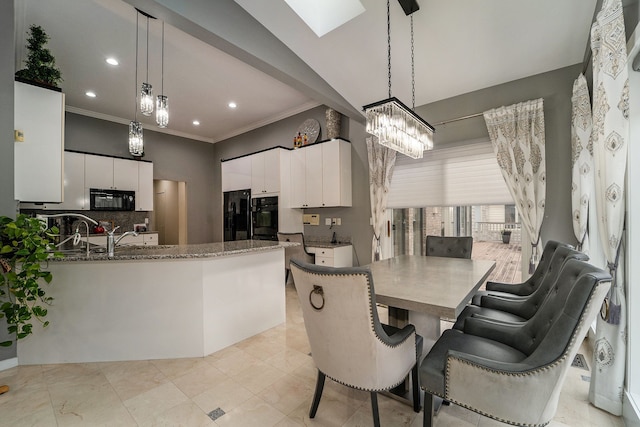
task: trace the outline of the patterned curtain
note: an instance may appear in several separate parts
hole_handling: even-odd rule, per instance
[[[579,243],[579,249],[589,255],[589,241],[588,218],[590,203],[594,185],[594,179],[593,146],[590,139],[592,127],[592,113],[587,83],[584,75],[580,74],[573,85],[571,134],[572,150],[572,204],[574,233]]]
[[[380,240],[384,227],[384,220],[387,203],[388,193],[396,158],[396,151],[385,147],[377,143],[377,137],[368,137],[366,140],[368,154],[371,210],[374,234],[372,244],[372,261],[376,261],[381,259],[381,249]]]
[[[626,305],[623,279],[624,274],[617,260],[625,257],[622,248],[622,238],[624,231],[625,199],[625,180],[629,133],[629,89],[625,32],[621,0],[604,0],[591,31],[591,40],[593,63],[593,86],[594,90],[592,139],[595,170],[595,194],[600,237],[613,281],[612,287],[601,311],[601,316],[597,322],[595,350],[594,349],[595,367],[591,379],[589,397],[593,404],[616,415],[621,415],[626,355]]]
[[[485,112],[484,116],[490,138],[503,176],[511,194],[517,206],[523,225],[532,245],[532,252],[529,264],[529,274],[533,273],[538,260],[537,254],[541,228],[544,216],[546,188],[545,143],[545,130],[543,106],[543,99],[537,99],[505,107],[501,107]]]

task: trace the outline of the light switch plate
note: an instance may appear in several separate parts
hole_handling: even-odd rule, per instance
[[[325,218],[325,225],[331,226],[332,224],[332,219],[330,218]]]

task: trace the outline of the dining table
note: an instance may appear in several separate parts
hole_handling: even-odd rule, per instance
[[[373,278],[376,303],[388,305],[389,311],[389,325],[402,327],[408,323],[414,324],[417,333],[424,338],[423,357],[428,352],[441,333],[441,320],[453,321],[459,315],[478,289],[485,281],[496,265],[495,261],[414,255],[400,255],[395,257],[374,262],[369,265]]]

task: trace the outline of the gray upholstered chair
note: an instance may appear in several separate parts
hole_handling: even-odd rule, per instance
[[[528,320],[534,316],[537,311],[544,303],[550,293],[554,288],[559,272],[566,261],[570,259],[576,259],[585,261],[589,259],[587,255],[568,246],[559,246],[547,262],[548,266],[545,274],[534,291],[529,295],[504,297],[498,294],[490,294],[482,296],[480,306],[474,305],[467,306],[458,317],[453,327],[460,330],[464,329],[464,323],[469,316],[481,316],[503,321],[515,322]]]
[[[315,259],[315,255],[308,252],[306,250],[303,233],[288,233],[278,232],[277,234],[279,242],[295,242],[301,244],[299,245],[285,248],[285,267],[286,271],[285,282],[287,284],[290,271],[290,260],[297,259],[307,263],[314,263]]]
[[[472,251],[473,241],[473,237],[448,237],[432,236],[428,235],[426,238],[426,256],[432,256],[458,258],[470,259]]]
[[[527,296],[534,292],[544,279],[548,271],[551,260],[555,251],[560,247],[571,247],[570,245],[556,241],[550,240],[545,244],[541,258],[535,271],[526,281],[518,284],[508,284],[488,281],[486,285],[486,291],[480,291],[475,294],[472,300],[473,304],[478,305],[482,305],[481,300],[482,296],[491,295],[500,296],[509,298],[514,295],[523,296]]]
[[[412,376],[414,412],[420,412],[420,402],[417,369],[418,356],[422,353],[422,338],[416,334],[414,326],[410,324],[401,329],[381,324],[377,315],[373,279],[368,267],[335,268],[305,264],[296,259],[291,259],[291,270],[293,275],[313,358],[318,370],[316,388],[309,416],[314,419],[319,405],[326,376],[345,386],[370,392],[374,425],[379,426],[377,392],[391,389],[402,383],[410,372]]]
[[[433,420],[433,396],[439,396],[453,403],[499,421],[514,425],[545,426],[553,417],[557,408],[561,388],[567,372],[610,287],[611,275],[583,261],[571,259],[564,264],[555,282],[552,294],[532,318],[525,322],[513,323],[473,316],[465,322],[464,331],[452,329],[445,331],[419,366],[421,386],[425,391],[424,427],[431,427]]]

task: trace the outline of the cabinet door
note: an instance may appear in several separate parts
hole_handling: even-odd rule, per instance
[[[14,195],[16,200],[28,202],[63,202],[63,174],[64,126],[64,94],[54,91],[18,82],[14,82],[14,129],[22,131],[24,136],[24,141],[14,143]],[[7,143],[6,138],[2,143]]]
[[[320,207],[324,206],[323,201],[323,173],[322,156],[323,144],[317,144],[319,145],[310,146],[303,149],[306,153],[306,181],[305,185],[306,189],[306,207]]]
[[[303,208],[306,204],[306,151],[308,149],[300,149],[292,151],[290,157],[290,206],[293,208]]]
[[[258,153],[251,156],[251,191],[252,195],[256,195],[261,194],[266,192],[264,182],[265,164],[263,154],[265,153]]]
[[[150,233],[148,234],[143,234],[143,241],[144,245],[158,245],[158,234],[156,233]]]
[[[340,184],[341,180],[340,167],[340,151],[339,140],[332,140],[323,144],[322,163],[323,199],[323,206],[340,206]]]
[[[65,210],[89,210],[88,201],[85,205],[84,178],[85,180],[85,155],[81,153],[65,152],[64,157],[64,202],[58,205],[56,209]]]
[[[138,190],[136,194],[136,211],[153,211],[153,163],[145,162],[138,162]]]
[[[276,193],[280,191],[280,149],[273,149],[262,153],[261,152],[264,164],[264,189],[266,193]]]
[[[222,187],[222,191],[226,191],[243,190],[252,188],[252,171],[251,156],[247,156],[227,161],[221,163]]]
[[[90,155],[85,155],[85,188],[109,189],[113,187],[114,172],[113,163],[113,158],[109,157]]]
[[[114,158],[113,161],[113,188],[119,190],[136,191],[138,188],[138,162],[133,160],[120,159]]]

